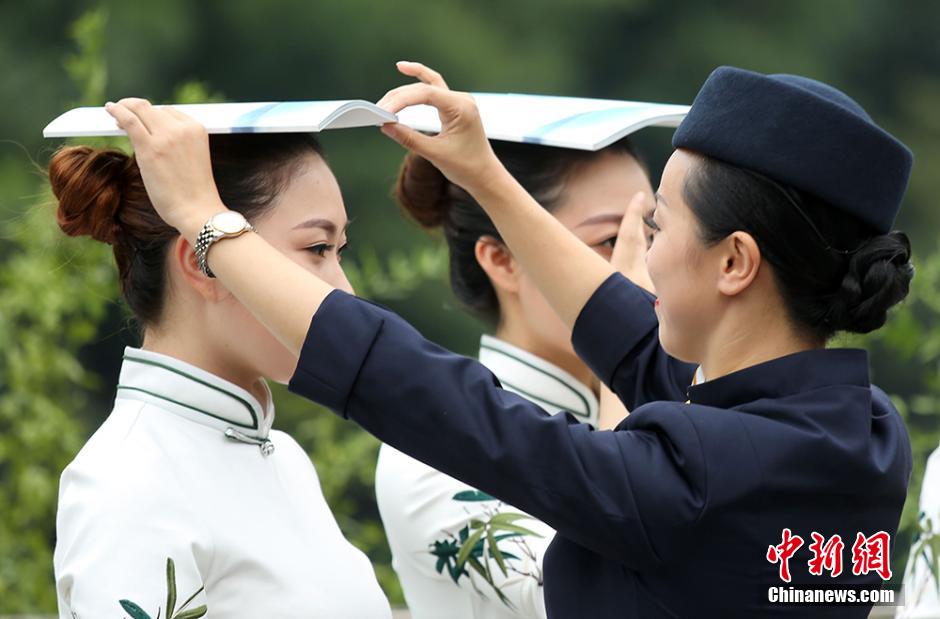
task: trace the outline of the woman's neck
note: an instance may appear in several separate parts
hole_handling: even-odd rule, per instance
[[[512,327],[504,322],[499,325],[493,335],[499,339],[528,352],[568,372],[577,380],[597,394],[599,389],[599,382],[586,364],[573,354],[567,354],[562,350],[558,350],[552,347],[541,345],[531,335],[527,330]]]
[[[740,317],[729,316],[710,334],[701,359],[702,370],[706,378],[710,380],[765,362],[795,353],[824,347],[824,342],[814,342],[798,332],[787,318],[778,312],[762,312],[761,318],[757,320],[747,320]]]
[[[238,368],[195,333],[187,333],[185,327],[176,324],[172,333],[150,328],[145,330],[142,348],[149,351],[169,356],[208,372],[249,392],[262,404],[262,410],[266,410],[268,405],[268,393],[261,380],[261,376],[247,368]]]

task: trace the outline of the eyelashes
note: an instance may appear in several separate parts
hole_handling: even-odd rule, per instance
[[[644,224],[648,226],[651,230],[655,231],[659,231],[660,229],[653,218],[654,210],[651,210],[644,214],[642,219]]]
[[[322,243],[310,246],[304,249],[322,258],[326,256],[326,254],[336,248],[335,244]],[[338,248],[337,255],[340,259],[350,243],[347,242]]]

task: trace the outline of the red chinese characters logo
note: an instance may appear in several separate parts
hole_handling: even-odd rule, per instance
[[[776,546],[768,546],[767,559],[770,563],[779,563],[779,576],[782,581],[787,582],[791,582],[791,577],[789,567],[789,560],[804,543],[803,538],[798,535],[794,536],[789,528],[785,528],[782,532],[782,543]]]
[[[890,535],[882,530],[868,537],[859,532],[851,549],[852,555],[852,574],[857,575],[866,575],[875,571],[884,580],[891,579],[890,560]],[[827,571],[833,579],[843,573],[843,553],[845,546],[841,536],[837,534],[828,539],[814,530],[811,534],[812,541],[807,547],[812,555],[807,564],[810,575],[820,576]],[[801,536],[793,534],[790,528],[783,528],[781,544],[768,546],[766,558],[771,564],[779,564],[779,578],[785,582],[791,582],[792,578],[789,561],[804,544],[804,540]]]
[[[808,563],[810,574],[820,576],[824,570],[829,572],[832,577],[838,577],[843,571],[842,553],[845,546],[839,534],[835,535],[827,541],[824,536],[814,531],[810,534],[814,542],[809,545],[809,550],[814,554]]]
[[[853,574],[858,575],[868,574],[873,571],[879,574],[883,580],[889,580],[891,576],[889,553],[890,543],[890,536],[885,531],[880,531],[869,537],[865,537],[860,531],[852,548]]]

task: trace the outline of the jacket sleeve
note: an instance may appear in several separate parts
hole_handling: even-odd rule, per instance
[[[205,604],[202,578],[197,562],[197,554],[210,554],[196,540],[204,537],[193,532],[200,518],[185,509],[185,500],[175,498],[167,499],[167,488],[158,488],[144,481],[135,486],[131,467],[122,484],[102,481],[101,476],[73,463],[63,473],[60,486],[54,566],[60,618],[66,619],[89,619],[97,617],[166,618],[170,579],[176,587],[176,612],[190,596],[197,593],[185,610],[194,610]],[[168,567],[168,558],[173,560],[172,575]]]
[[[646,403],[660,400],[685,401],[696,370],[694,365],[682,362],[667,354],[659,343],[658,321],[654,309],[655,297],[634,284],[620,274],[615,272],[598,288],[585,305],[578,317],[573,329],[572,340],[575,350],[601,380],[611,388],[630,411]]]
[[[394,313],[337,290],[328,296],[315,314],[289,389],[359,423],[384,442],[441,471],[533,515],[573,541],[600,554],[637,568],[660,562],[663,551],[676,544],[648,537],[644,523],[654,519],[681,527],[696,521],[704,501],[705,465],[695,427],[675,403],[660,403],[655,424],[643,430],[596,431],[567,414],[552,416],[524,398],[502,389],[492,373],[474,360],[456,355],[428,341]]]

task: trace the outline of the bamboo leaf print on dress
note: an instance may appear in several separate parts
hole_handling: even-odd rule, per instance
[[[204,585],[196,591],[176,610],[177,590],[175,563],[169,556],[166,563],[166,581],[167,593],[165,610],[165,615],[162,614],[163,609],[157,608],[156,619],[163,617],[167,619],[198,619],[208,613],[206,604],[188,610],[184,610],[204,589]],[[136,603],[126,599],[120,599],[119,604],[130,617],[130,619],[153,619],[153,617],[145,611]]]
[[[536,556],[525,540],[525,536],[542,537],[538,533],[514,523],[520,520],[533,519],[528,515],[516,512],[504,512],[498,511],[502,504],[490,495],[475,490],[457,492],[452,498],[456,501],[467,502],[491,501],[497,503],[495,507],[484,507],[483,517],[474,517],[455,534],[448,534],[448,538],[434,541],[430,546],[430,554],[436,558],[435,569],[440,575],[446,570],[452,581],[459,586],[461,577],[466,577],[475,590],[482,595],[467,568],[476,573],[493,591],[501,602],[510,607],[512,603],[495,581],[490,558],[505,578],[512,572],[524,578],[534,578],[541,586],[542,580],[541,572],[536,563]],[[519,556],[500,547],[499,542],[509,540],[534,565],[535,573],[523,572],[509,561],[520,561]]]

